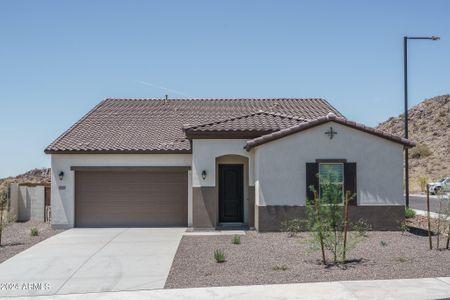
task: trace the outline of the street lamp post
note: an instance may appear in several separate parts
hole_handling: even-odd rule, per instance
[[[412,37],[404,36],[404,138],[408,139],[408,85],[407,78],[407,62],[408,40],[431,40],[435,41],[441,38],[437,36],[425,37]],[[406,207],[409,207],[409,166],[408,149],[409,148],[405,147],[404,156],[405,154],[405,195],[406,193],[405,201]]]

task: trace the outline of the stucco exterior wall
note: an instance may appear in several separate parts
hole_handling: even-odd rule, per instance
[[[19,184],[17,183],[11,183],[10,185],[9,196],[9,200],[8,198],[9,204],[9,211],[10,215],[14,220],[18,220],[19,214]]]
[[[133,166],[184,166],[182,167],[191,166],[192,158],[192,154],[53,154],[51,157],[51,181],[52,187],[51,192],[52,214],[51,224],[55,227],[60,227],[69,228],[74,226],[74,206],[75,198],[74,191],[75,177],[74,171],[70,171],[72,166],[118,166],[122,167]],[[64,173],[63,181],[59,179],[58,175],[62,170]],[[188,211],[188,220],[192,220],[191,211]],[[191,189],[190,185],[187,189]]]
[[[193,147],[192,164],[192,178],[194,190],[193,197],[194,208],[193,221],[194,227],[201,228],[214,228],[218,223],[219,206],[218,191],[218,165],[238,163],[244,165],[244,200],[243,221],[250,226],[254,225],[254,160],[253,153],[245,151],[244,146],[247,140],[243,139],[194,139],[192,143]],[[204,180],[201,175],[203,169],[208,173]]]
[[[45,213],[45,186],[36,186],[14,185],[13,189],[17,188],[17,192],[12,195],[18,199],[12,199],[12,203],[17,201],[17,221],[23,221],[34,220],[43,222]]]
[[[345,159],[349,162],[357,162],[357,197],[358,205],[404,205],[403,188],[403,149],[402,145],[332,122],[325,124],[261,145],[253,149],[255,160],[256,204],[260,206],[277,205],[304,206],[306,202],[306,162],[314,162],[318,159]],[[325,133],[332,126],[337,133],[331,140]]]
[[[42,222],[44,222],[45,212],[45,187],[43,186],[38,186],[34,187],[28,187],[28,195],[30,198],[30,219],[32,220],[36,220]]]
[[[249,186],[255,186],[254,167],[254,158],[252,153],[245,150],[244,147],[247,140],[243,139],[194,139],[192,143],[193,152],[192,157],[192,178],[194,187],[212,187],[216,186],[216,158],[226,155],[238,155],[246,157],[249,159],[248,167],[249,177]],[[207,177],[203,181],[201,174],[204,169],[207,173]]]

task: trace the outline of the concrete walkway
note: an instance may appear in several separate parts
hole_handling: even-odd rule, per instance
[[[133,290],[163,288],[180,241],[186,228],[102,228],[100,229],[71,229],[48,239],[32,247],[0,264],[0,297],[11,296],[46,295]]]
[[[221,300],[225,299],[242,300],[252,299],[265,300],[279,300],[302,299],[308,300],[333,299],[353,300],[360,299],[379,299],[385,300],[394,299],[398,300],[433,299],[450,299],[450,277],[444,278],[405,279],[395,280],[357,281],[327,282],[272,285],[242,286],[205,288],[153,290],[149,291],[109,292],[103,293],[79,294],[32,298],[40,300],[46,299],[65,300],[120,300],[124,299],[137,300],[145,299],[160,300],[176,299],[191,300]]]
[[[427,211],[415,209],[413,209],[416,213],[416,215],[424,216],[427,217]],[[430,212],[430,218],[435,218],[435,219],[439,218],[439,214],[438,213]],[[450,216],[449,218],[446,219],[450,220]]]

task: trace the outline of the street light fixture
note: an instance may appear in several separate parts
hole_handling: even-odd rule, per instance
[[[408,97],[407,74],[407,56],[408,40],[431,40],[436,41],[441,38],[437,36],[425,37],[412,37],[404,36],[404,137],[408,140]],[[405,201],[406,207],[409,207],[409,166],[408,149],[409,148],[405,147],[405,195],[406,193]]]

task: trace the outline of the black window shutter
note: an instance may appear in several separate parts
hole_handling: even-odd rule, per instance
[[[345,163],[344,166],[344,190],[345,194],[348,190],[351,194],[350,195],[354,197],[350,200],[349,205],[357,205],[357,200],[356,196],[357,190],[357,183],[356,178],[357,180],[356,171],[356,163]]]
[[[306,192],[307,200],[311,201],[312,200],[314,199],[314,193],[310,190],[310,186],[313,186],[316,191],[318,192],[319,187],[318,176],[318,164],[316,163],[306,163]]]

